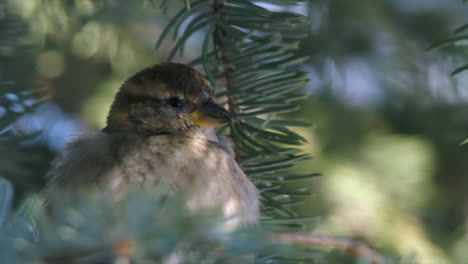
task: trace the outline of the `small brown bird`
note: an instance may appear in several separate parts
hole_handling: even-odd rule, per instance
[[[259,192],[236,163],[229,138],[215,135],[213,127],[231,122],[231,114],[213,100],[214,92],[209,82],[197,71],[183,64],[171,63],[164,63],[143,69],[125,81],[116,95],[107,119],[107,125],[102,131],[82,136],[67,146],[66,150],[56,158],[48,175],[51,179],[47,190],[62,189],[75,190],[95,186],[105,189],[109,189],[118,196],[133,182],[139,183],[145,188],[163,186],[175,195],[178,191],[195,190],[189,201],[189,208],[195,209],[207,206],[220,205],[224,216],[232,218],[228,224],[233,227],[256,222],[259,215]]]

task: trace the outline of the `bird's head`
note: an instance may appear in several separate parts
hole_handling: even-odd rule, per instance
[[[135,132],[147,135],[166,133],[180,133],[198,126],[215,127],[232,121],[229,112],[213,100],[214,91],[207,79],[197,71],[185,65],[176,63],[164,63],[155,65],[142,70],[126,80],[116,95],[107,119],[107,131]]]

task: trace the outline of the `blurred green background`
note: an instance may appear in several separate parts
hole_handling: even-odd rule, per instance
[[[300,53],[311,57],[300,69],[310,72],[311,83],[304,90],[313,94],[312,99],[302,103],[302,110],[289,118],[308,121],[314,124],[314,128],[297,130],[309,140],[303,151],[317,157],[296,169],[305,172],[320,172],[325,175],[314,180],[295,183],[311,190],[315,194],[296,208],[303,214],[321,216],[310,228],[314,233],[343,235],[364,240],[385,252],[416,259],[421,263],[468,263],[468,146],[459,145],[468,135],[468,72],[450,78],[450,72],[467,61],[467,49],[462,46],[449,47],[435,52],[426,52],[426,48],[435,42],[449,37],[457,26],[467,22],[468,7],[458,0],[318,0],[290,9],[310,16],[309,36],[301,45]],[[31,135],[25,143],[5,142],[0,146],[0,176],[12,179],[17,189],[17,201],[26,193],[40,190],[51,159],[66,143],[84,131],[102,129],[114,93],[128,76],[145,66],[164,60],[173,43],[168,43],[159,51],[154,50],[154,45],[168,19],[183,6],[183,1],[172,1],[164,14],[156,1],[26,0],[0,3],[0,81],[14,80],[16,89],[33,89],[50,99],[19,119],[11,128],[21,135]],[[11,94],[2,99],[9,104],[0,106],[0,117],[6,116],[7,109],[21,114],[25,107],[15,102],[16,98]],[[175,59],[180,62],[187,62],[197,54],[201,41],[196,36],[190,40],[184,56]]]

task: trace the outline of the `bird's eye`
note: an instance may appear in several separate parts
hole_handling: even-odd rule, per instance
[[[182,102],[179,98],[173,97],[168,99],[168,103],[171,107],[176,108],[181,108],[182,106]]]

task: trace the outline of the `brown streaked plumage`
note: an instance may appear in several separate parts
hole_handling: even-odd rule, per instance
[[[66,150],[56,158],[48,175],[51,179],[48,190],[52,191],[56,188],[78,190],[92,186],[109,189],[117,195],[123,192],[130,182],[141,183],[144,187],[163,186],[173,193],[186,190],[195,190],[189,202],[189,207],[194,209],[206,206],[221,204],[224,215],[229,217],[236,215],[230,222],[230,226],[255,222],[259,215],[259,196],[256,188],[241,170],[234,159],[231,144],[227,138],[217,136],[211,127],[228,122],[231,118],[228,112],[212,100],[214,92],[208,81],[197,71],[183,64],[165,63],[146,68],[126,80],[116,95],[107,119],[107,126],[100,132],[84,135],[67,146]]]

